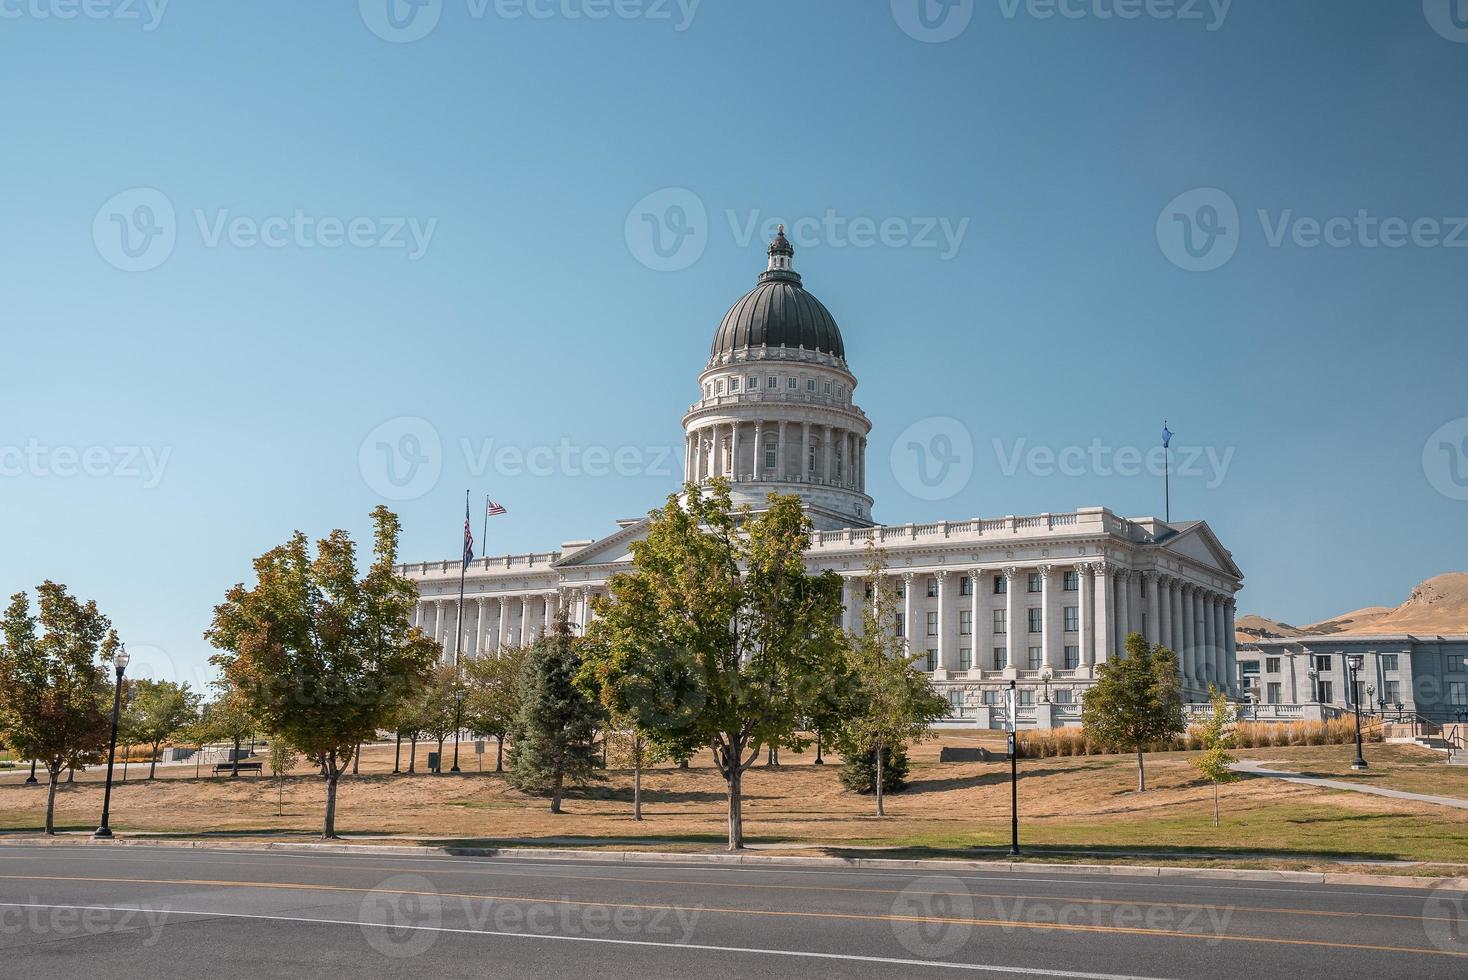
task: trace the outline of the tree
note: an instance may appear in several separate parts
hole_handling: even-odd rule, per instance
[[[278,816],[283,815],[283,785],[285,775],[301,761],[298,754],[284,739],[276,737],[270,740],[269,749],[269,758],[273,777],[276,781],[278,794]]]
[[[141,679],[130,682],[130,717],[129,730],[134,738],[151,746],[149,779],[155,779],[157,757],[161,743],[180,732],[197,720],[200,697],[191,691],[186,683]]]
[[[1118,750],[1136,751],[1138,766],[1138,792],[1146,791],[1144,753],[1149,746],[1168,741],[1183,733],[1182,696],[1177,656],[1164,646],[1148,644],[1140,633],[1131,633],[1125,641],[1126,657],[1099,666],[1097,682],[1083,698],[1083,726],[1087,737]]]
[[[847,762],[872,754],[875,771],[873,782],[878,817],[885,816],[884,799],[886,784],[883,769],[885,761],[905,752],[906,743],[931,736],[930,725],[947,714],[948,703],[934,693],[925,674],[916,665],[917,654],[908,654],[905,641],[897,635],[896,595],[886,582],[885,563],[881,552],[870,547],[868,558],[868,578],[874,601],[863,604],[863,628],[861,635],[848,639],[845,676],[850,678],[850,696],[838,729],[838,744]]]
[[[591,626],[588,655],[601,682],[617,690],[637,687],[639,725],[666,746],[701,745],[710,747],[728,792],[728,849],[743,848],[742,777],[766,745],[801,748],[800,723],[810,715],[823,679],[841,668],[841,580],[834,572],[809,575],[803,562],[812,527],[796,496],[771,495],[760,514],[732,506],[728,482],[717,478],[706,487],[688,486],[651,515],[646,540],[632,544],[632,571],[610,580],[610,599],[594,600],[598,619]]]
[[[5,642],[0,647],[0,716],[5,723],[4,739],[20,756],[41,760],[49,776],[44,833],[53,836],[55,795],[62,771],[104,759],[110,732],[112,689],[108,667],[120,646],[117,634],[92,600],[82,604],[63,585],[46,580],[37,590],[39,616],[32,616],[27,593],[14,594],[0,624]]]
[[[1233,747],[1235,711],[1225,694],[1210,683],[1209,696],[1212,710],[1208,719],[1201,727],[1200,734],[1203,751],[1193,764],[1204,779],[1213,784],[1215,791],[1214,826],[1220,826],[1220,788],[1222,784],[1235,782],[1240,778],[1231,767],[1237,760],[1227,751]]]
[[[579,785],[595,778],[598,760],[594,738],[605,717],[600,708],[575,681],[581,665],[565,615],[558,619],[550,633],[531,645],[524,673],[522,700],[514,731],[510,770],[510,783],[522,791],[550,795],[550,813],[559,814],[566,784]]]
[[[456,713],[455,690],[458,686],[458,669],[448,664],[441,664],[433,669],[427,681],[416,693],[412,701],[414,707],[412,714],[416,735],[425,735],[437,742],[440,772],[443,764],[443,744],[448,737],[456,732]]]
[[[249,702],[241,691],[225,677],[212,683],[217,693],[214,700],[201,706],[199,720],[194,729],[202,753],[203,745],[214,742],[227,742],[231,744],[231,778],[238,778],[238,765],[243,741],[253,736],[259,726],[251,713]]]
[[[496,772],[503,772],[504,745],[518,715],[521,702],[521,686],[528,648],[519,646],[501,648],[494,656],[481,656],[465,661],[462,666],[465,689],[463,720],[467,730],[478,736],[495,738],[497,742]]]
[[[381,505],[373,511],[374,539],[372,564],[364,578],[357,578],[356,549],[347,531],[337,530],[318,542],[314,559],[305,536],[297,531],[288,542],[255,559],[256,587],[233,586],[216,610],[206,638],[222,652],[212,659],[246,699],[251,713],[272,738],[281,738],[321,764],[326,787],[323,838],[335,838],[335,811],[338,783],[358,743],[392,721],[403,693],[426,678],[438,656],[437,644],[409,623],[417,595],[413,582],[399,576],[395,569],[400,524],[394,513]]]

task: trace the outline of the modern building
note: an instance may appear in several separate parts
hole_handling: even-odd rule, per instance
[[[768,250],[768,264],[754,288],[733,304],[715,333],[710,356],[697,377],[698,398],[683,416],[686,480],[699,484],[719,475],[731,481],[734,500],[759,508],[771,491],[799,495],[816,529],[807,558],[811,570],[834,570],[846,580],[846,626],[860,629],[868,544],[881,545],[900,595],[899,631],[924,659],[934,685],[953,705],[948,725],[997,726],[1010,679],[1019,682],[1019,723],[1039,727],[1079,723],[1081,695],[1133,630],[1179,651],[1186,695],[1202,701],[1210,683],[1237,695],[1234,638],[1235,600],[1243,574],[1206,523],[1122,517],[1098,506],[1072,512],[894,525],[877,523],[866,483],[869,420],[855,402],[856,382],[836,320],[793,270],[793,249],[781,230]],[[581,627],[590,615],[589,600],[630,564],[629,545],[645,535],[646,519],[623,520],[606,537],[570,541],[541,553],[475,559],[467,570],[464,615],[458,613],[459,560],[403,565],[421,592],[415,622],[441,642],[447,658],[458,648],[473,657],[536,638],[562,609]]]

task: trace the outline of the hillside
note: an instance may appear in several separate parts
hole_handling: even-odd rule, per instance
[[[1429,579],[1416,586],[1407,600],[1398,606],[1370,606],[1315,623],[1297,627],[1257,615],[1243,615],[1236,622],[1236,641],[1242,644],[1258,639],[1294,637],[1308,635],[1357,635],[1391,633],[1411,633],[1428,635],[1468,633],[1468,572],[1451,572]]]

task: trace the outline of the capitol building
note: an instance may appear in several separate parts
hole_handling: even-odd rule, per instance
[[[897,525],[876,523],[866,484],[868,438],[872,425],[855,400],[857,385],[837,322],[793,269],[794,251],[782,231],[768,248],[768,266],[752,289],[731,306],[714,335],[710,357],[698,376],[698,397],[683,417],[686,481],[729,480],[735,502],[762,508],[770,492],[799,495],[815,527],[806,560],[811,571],[833,570],[845,579],[845,626],[860,630],[868,544],[882,548],[899,597],[899,630],[951,707],[945,727],[1000,727],[1009,681],[1018,683],[1020,725],[1044,728],[1080,723],[1080,696],[1132,631],[1178,651],[1186,700],[1204,701],[1209,684],[1239,696],[1234,638],[1235,599],[1243,574],[1205,522],[1122,517],[1103,507],[1082,507],[1073,512]],[[459,613],[460,560],[407,563],[400,570],[419,587],[414,623],[439,641],[446,657],[490,655],[503,646],[531,642],[564,610],[577,627],[588,622],[591,596],[606,593],[609,578],[631,567],[630,545],[644,536],[648,519],[625,520],[603,538],[568,541],[546,552],[474,559],[465,571],[464,615]]]

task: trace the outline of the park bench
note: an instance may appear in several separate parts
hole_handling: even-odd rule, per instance
[[[213,775],[230,774],[237,766],[239,773],[252,772],[263,775],[263,762],[246,762],[242,761],[237,763],[228,762],[215,765],[213,769]]]

